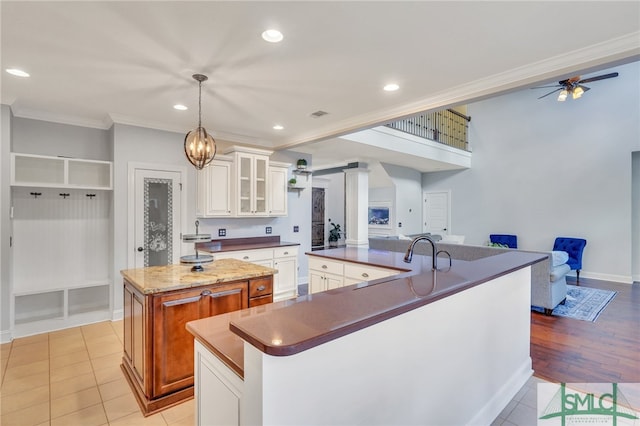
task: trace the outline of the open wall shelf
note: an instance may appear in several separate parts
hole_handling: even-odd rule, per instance
[[[90,160],[16,153],[11,153],[12,162],[11,185],[16,186],[43,187],[70,188],[102,190],[112,190],[112,163],[107,161]]]

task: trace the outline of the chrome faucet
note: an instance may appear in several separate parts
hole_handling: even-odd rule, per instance
[[[422,240],[430,241],[432,248],[432,270],[437,270],[437,257],[436,244],[429,236],[423,235],[417,237],[412,240],[406,253],[404,258],[404,262],[409,263],[412,261],[414,247],[416,243]]]

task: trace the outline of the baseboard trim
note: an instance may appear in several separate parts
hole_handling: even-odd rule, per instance
[[[623,275],[605,274],[585,271],[581,270],[580,277],[595,279],[599,280],[616,282],[620,283],[629,284],[633,284],[633,280],[632,276],[628,275],[628,276]],[[576,277],[576,271],[572,271],[566,276],[571,276]]]
[[[112,321],[118,321],[123,319],[124,315],[124,309],[117,309],[119,310],[114,310],[112,313]]]
[[[2,330],[4,331],[0,331],[0,342],[1,344],[8,343],[12,341],[12,334],[10,330]]]
[[[472,425],[477,424],[491,424],[498,416],[507,405],[527,382],[534,372],[532,369],[532,360],[529,356],[520,367],[498,391],[494,395],[487,403],[474,417],[468,424]]]

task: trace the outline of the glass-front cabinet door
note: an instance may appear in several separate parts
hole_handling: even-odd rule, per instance
[[[267,183],[268,157],[260,155],[238,153],[236,159],[236,167],[237,187],[238,191],[237,196],[237,215],[242,216],[267,215]]]
[[[249,215],[253,214],[252,199],[252,181],[253,176],[252,157],[240,155],[236,166],[239,168],[238,175],[239,182],[238,183],[238,213],[244,215]]]
[[[254,213],[258,215],[267,215],[267,178],[268,158],[259,156],[255,156],[255,202]]]

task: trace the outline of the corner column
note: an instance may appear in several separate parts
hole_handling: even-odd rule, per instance
[[[347,246],[364,247],[368,247],[368,192],[369,188],[368,181],[368,177],[369,169],[362,167],[354,168],[344,169],[345,177],[345,199],[346,211],[345,215],[346,233],[346,238],[345,242]]]

